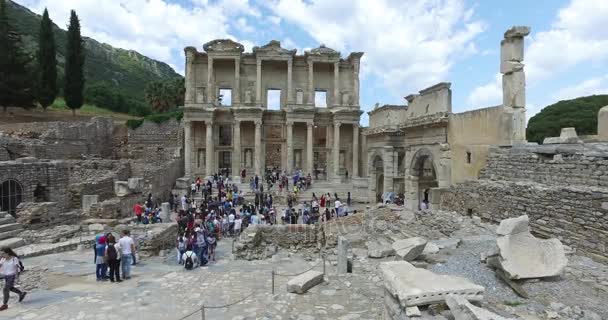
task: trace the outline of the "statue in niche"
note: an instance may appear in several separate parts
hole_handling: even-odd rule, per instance
[[[250,149],[246,149],[245,152],[245,167],[249,168],[252,167],[252,150]]]
[[[348,92],[342,92],[342,100],[341,104],[344,106],[350,105],[350,96]]]
[[[196,90],[196,102],[199,103],[205,103],[206,101],[206,88],[204,87],[197,87]]]
[[[304,93],[302,89],[297,89],[296,94],[296,104],[300,105],[304,103],[303,102]]]
[[[245,103],[249,104],[252,103],[252,93],[251,89],[248,88],[245,92]]]

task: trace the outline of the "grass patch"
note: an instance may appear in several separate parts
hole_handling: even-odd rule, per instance
[[[163,123],[172,119],[176,119],[179,123],[183,117],[183,111],[174,111],[170,112],[156,114],[153,114],[146,116],[142,119],[128,119],[125,125],[131,129],[135,129],[142,125],[146,121],[150,121],[158,124]]]
[[[107,109],[101,108],[97,106],[89,104],[84,104],[81,108],[76,110],[76,114],[80,115],[89,116],[103,116],[119,118],[128,119],[136,119],[139,117],[132,116],[127,114],[115,112]],[[54,102],[48,109],[50,111],[67,111],[71,112],[71,110],[66,104],[64,98],[57,98]]]
[[[505,300],[504,302],[503,300],[503,304],[508,306],[515,307],[519,306],[520,305],[524,305],[525,303],[526,302],[516,301]]]

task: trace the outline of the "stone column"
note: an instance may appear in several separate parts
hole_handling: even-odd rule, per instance
[[[360,63],[358,59],[353,65],[353,105],[359,105],[359,94],[360,88],[359,77],[359,73]]]
[[[232,94],[232,105],[240,104],[240,57],[236,58],[235,59],[235,71],[234,86]]]
[[[287,175],[291,175],[293,170],[293,156],[294,158],[293,151],[293,122],[288,122],[286,123],[286,127],[287,133],[286,131],[287,141],[287,160],[286,169]]]
[[[309,105],[315,105],[315,101],[314,80],[314,70],[313,65],[314,65],[313,61],[309,59],[307,62],[308,62],[308,91],[309,95],[308,102]]]
[[[233,126],[233,144],[232,169],[232,174],[235,181],[239,181],[241,166],[241,138],[240,121],[235,119]]]
[[[260,120],[256,120],[255,123],[255,162],[254,160],[255,166],[254,165],[255,170],[255,174],[259,175],[261,178],[262,174],[261,162],[262,150],[261,137],[262,121]]]
[[[262,78],[262,70],[261,68],[262,62],[261,58],[258,58],[256,62],[256,104],[259,106],[261,104],[262,98],[262,82],[261,84]]]
[[[394,172],[394,150],[392,146],[384,146],[383,155],[384,179],[383,184],[383,188],[384,192],[394,192],[393,186]]]
[[[206,129],[206,164],[205,162],[206,172],[207,176],[213,176],[214,172],[214,156],[213,133],[213,121],[205,121]]]
[[[207,89],[207,103],[214,103],[214,97],[215,95],[213,81],[213,58],[209,56],[208,57],[208,68]]]
[[[293,94],[292,81],[292,77],[293,59],[290,57],[287,61],[287,103],[289,104],[293,104]]]
[[[335,106],[340,105],[340,98],[339,71],[339,67],[340,63],[339,61],[334,63],[334,94],[332,106],[333,105]]]
[[[341,181],[340,172],[339,156],[340,146],[340,129],[341,123],[339,122],[334,122],[334,135],[333,144],[334,142],[333,151],[333,177],[335,181],[339,182]]]
[[[353,127],[353,159],[352,157],[353,166],[351,176],[354,178],[358,178],[359,176],[359,124],[354,122]]]
[[[192,166],[191,162],[192,158],[192,148],[193,142],[192,133],[193,129],[192,127],[193,125],[191,121],[186,121],[184,124],[184,161],[185,177],[190,178],[192,174]]]
[[[504,38],[501,42],[501,55],[500,71],[503,75],[502,81],[503,99],[503,106],[506,113],[512,114],[512,123],[508,141],[511,145],[525,143],[526,139],[525,131],[526,129],[526,123],[525,107],[526,103],[525,94],[525,77],[523,59],[524,61],[524,37],[530,33],[530,27],[517,26],[511,28],[505,32]]]
[[[330,151],[333,150],[333,125],[328,125],[326,128],[326,147],[328,151],[327,150],[326,159],[326,178],[328,179],[333,177],[333,164],[332,166],[333,158],[333,153]]]
[[[193,66],[195,55],[194,48],[186,48],[186,67],[185,71],[186,75],[185,86],[186,91],[185,94],[185,104],[191,103],[195,103],[196,101],[195,97],[196,93],[195,86],[196,88],[195,79],[195,71]]]
[[[306,141],[307,149],[307,173],[310,173],[312,177],[313,175],[313,124],[314,123],[311,122],[307,123],[307,143]]]
[[[339,236],[338,239],[338,246],[337,250],[338,254],[337,271],[338,274],[346,274],[348,269],[348,257],[349,241],[345,238],[343,236]]]

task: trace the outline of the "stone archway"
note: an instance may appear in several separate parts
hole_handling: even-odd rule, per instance
[[[0,211],[6,211],[10,214],[14,216],[16,211],[17,206],[22,202],[23,196],[23,188],[20,182],[12,179],[8,179],[0,184]]]
[[[410,168],[410,178],[411,182],[410,186],[412,189],[410,192],[410,201],[414,203],[409,206],[413,209],[421,209],[421,205],[424,201],[428,206],[431,202],[431,188],[438,188],[437,173],[436,166],[433,155],[428,149],[423,148],[417,151],[412,160]]]

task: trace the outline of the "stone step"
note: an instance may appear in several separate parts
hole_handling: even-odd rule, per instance
[[[26,244],[25,243],[24,239],[20,238],[7,238],[9,239],[0,240],[0,248],[4,248],[7,247],[12,249],[24,246]]]
[[[14,237],[20,234],[23,231],[20,229],[17,229],[13,230],[7,231],[0,233],[0,240],[2,240]]]
[[[12,224],[8,224],[0,225],[0,233],[8,231],[18,230],[22,230],[23,228],[23,226],[19,223],[10,223]]]
[[[11,224],[16,222],[16,220],[10,215],[6,215],[8,216],[1,217],[0,220],[0,225]]]

